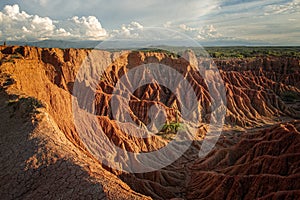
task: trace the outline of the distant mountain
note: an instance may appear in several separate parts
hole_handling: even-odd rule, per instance
[[[31,46],[35,46],[43,48],[60,48],[64,49],[69,48],[95,48],[98,44],[102,42],[103,41],[76,41],[58,40],[43,40],[41,41],[30,41],[32,42],[24,41],[7,41],[6,44],[9,45]],[[5,42],[1,42],[2,44]]]
[[[198,45],[196,42],[186,41],[178,41],[174,40],[162,41],[138,41],[124,40],[112,41],[114,40],[98,41],[91,40],[83,41],[79,41],[57,40],[45,40],[41,41],[6,41],[6,45],[35,46],[45,48],[60,48],[64,49],[69,48],[95,48],[97,47],[103,49],[128,49],[145,47],[162,46],[162,45],[167,46],[184,46],[188,47],[202,45],[200,46],[270,46],[271,44],[266,43],[249,41],[243,40],[225,40],[203,41],[198,41]],[[103,45],[99,45],[104,41]],[[2,40],[1,44],[5,43]]]

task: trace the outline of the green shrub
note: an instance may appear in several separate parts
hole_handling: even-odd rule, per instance
[[[172,140],[174,138],[178,131],[183,130],[184,130],[184,125],[182,123],[176,122],[167,122],[169,123],[165,123],[158,134],[157,135],[161,136],[163,138],[168,140]]]
[[[9,57],[12,59],[19,59],[24,58],[19,54],[14,54]]]
[[[46,106],[39,100],[32,97],[22,97],[18,99],[13,99],[9,100],[6,102],[8,106],[12,106],[14,110],[14,111],[18,110],[22,110],[20,111],[25,114],[30,114],[28,115],[39,113],[37,110],[38,108],[42,108]]]
[[[164,124],[161,130],[163,131],[161,132],[168,133],[172,133],[176,134],[180,129],[181,131],[183,127],[182,123],[176,122],[170,122],[172,123],[168,123]]]

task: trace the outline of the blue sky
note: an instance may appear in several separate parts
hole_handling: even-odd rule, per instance
[[[214,41],[246,41],[250,43],[259,43],[277,45],[300,45],[300,0],[224,0],[146,0],[142,1],[138,0],[105,0],[87,0],[83,1],[75,0],[1,0],[0,5],[0,40],[14,40],[27,41],[48,39],[95,40],[105,39],[117,34],[121,34],[127,37],[138,37],[138,30],[142,31],[143,27],[166,27],[186,34],[199,42]]]

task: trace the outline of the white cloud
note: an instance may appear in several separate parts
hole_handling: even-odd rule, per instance
[[[269,44],[280,45],[291,45],[299,44],[300,31],[299,31],[300,23],[296,23],[300,18],[300,8],[299,6],[300,0],[267,0],[263,1],[259,0],[247,1],[233,1],[225,0],[220,9],[209,18],[208,17],[205,24],[213,24],[223,36],[230,38],[238,38],[238,39]]]
[[[143,25],[142,25],[139,23],[134,21],[127,25],[123,24],[120,29],[116,30],[113,30],[111,34],[112,37],[132,38],[138,38],[143,30]]]
[[[198,31],[201,29],[197,28],[194,28],[190,27],[185,24],[181,24],[180,23],[179,28],[185,31],[190,32]]]
[[[138,21],[147,26],[156,26],[167,21],[172,21],[177,24],[184,23],[187,21],[200,21],[204,20],[204,16],[215,10],[220,5],[220,0],[189,0],[185,1],[179,0],[147,0],[142,2],[139,0],[112,0],[108,1],[102,0],[85,0],[84,2],[81,0],[25,0],[27,1],[19,0],[15,0],[27,10],[36,13],[41,16],[49,16],[53,18],[58,18],[63,19],[68,18],[71,16],[79,16],[94,15],[106,23],[106,28],[115,29],[123,24],[126,24],[132,21]]]
[[[8,5],[4,7],[3,12],[5,14],[11,18],[11,19],[18,20],[18,18],[26,18],[30,16],[24,12],[20,12],[19,7],[20,6],[16,5],[10,6]]]
[[[49,1],[47,0],[36,0],[34,1],[38,1],[41,6],[46,6],[48,2],[49,4]]]
[[[224,38],[222,34],[218,32],[216,28],[212,25],[208,25],[203,27],[202,28],[199,33],[198,37],[209,39],[215,39]]]
[[[93,16],[85,17],[78,17],[76,16],[70,19],[65,20],[55,21],[47,17],[41,17],[37,15],[30,15],[25,12],[20,10],[18,5],[12,5],[14,6],[6,5],[0,14],[0,24],[2,33],[0,40],[31,40],[54,39],[91,39],[89,40],[98,39],[104,39],[107,35],[106,30],[102,28],[100,23],[97,18]]]
[[[223,35],[217,31],[217,29],[213,26],[215,25],[205,25],[197,28],[188,26],[189,25],[183,24],[181,24],[177,27],[186,34],[195,39],[201,40],[218,39],[224,39]]]
[[[163,23],[163,27],[168,28],[170,28],[172,26],[172,22],[171,21],[167,21],[164,25]]]
[[[148,40],[146,39],[153,40],[164,40],[168,39],[171,40],[191,38],[191,39],[204,41],[213,40],[229,39],[228,37],[224,37],[220,32],[218,32],[214,25],[205,25],[198,27],[192,27],[185,24],[181,24],[177,25],[169,21],[162,26],[164,27],[145,27],[137,22],[132,22],[127,25],[123,24],[120,28],[121,29],[113,30],[110,34],[111,37],[117,39],[141,39]]]
[[[83,3],[78,0],[25,0],[14,0],[23,8],[20,10],[18,5],[10,6],[5,6],[0,13],[0,40],[19,40],[54,39],[72,39],[76,40],[95,39],[99,40],[116,35],[122,35],[123,38],[139,38],[149,36],[145,32],[147,26],[155,27],[160,26],[181,32],[193,38],[201,41],[212,40],[226,40],[237,39],[267,42],[271,44],[299,44],[300,31],[300,0],[253,0],[249,1],[241,0],[205,0],[201,1],[197,0],[179,1],[181,0],[155,0],[142,2],[137,0],[128,0],[118,1],[114,0],[108,1],[101,0],[97,1],[87,0]],[[105,30],[98,19],[105,22]],[[6,5],[5,1],[0,1],[1,6]],[[159,35],[153,35],[156,37],[162,37]]]
[[[78,16],[74,16],[74,17],[60,24],[61,28],[65,28],[74,37],[81,37],[87,39],[102,39],[106,37],[107,35],[106,30],[102,28],[101,24],[95,16],[84,17],[84,16],[80,18]]]
[[[266,6],[265,11],[265,15],[278,14],[291,14],[300,11],[300,0],[293,0],[293,1],[282,4],[279,4]]]
[[[47,38],[51,36],[55,28],[55,26],[50,18],[46,17],[40,17],[36,15],[30,15],[24,12],[25,11],[20,12],[18,4],[12,6],[6,5],[1,13],[0,11],[0,25],[2,28],[2,34],[1,38],[4,40],[10,40],[33,39],[37,37],[41,39]]]

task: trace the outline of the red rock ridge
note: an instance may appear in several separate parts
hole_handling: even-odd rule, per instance
[[[45,196],[49,198],[74,198],[147,199],[146,195],[156,199],[182,198],[187,199],[262,199],[299,198],[299,131],[300,121],[292,121],[299,116],[299,108],[284,101],[282,94],[286,92],[300,93],[299,59],[293,58],[264,57],[241,59],[214,60],[224,81],[226,92],[227,108],[225,126],[225,130],[214,150],[203,160],[198,157],[199,147],[206,132],[206,127],[210,120],[211,106],[211,98],[204,80],[194,66],[203,64],[201,59],[196,59],[193,54],[187,55],[191,58],[189,63],[186,59],[171,57],[165,53],[149,52],[115,52],[97,51],[97,61],[108,67],[105,71],[103,80],[99,80],[95,98],[95,108],[99,121],[109,139],[122,148],[132,152],[145,152],[158,150],[170,141],[158,136],[143,139],[131,137],[117,127],[111,113],[110,100],[115,83],[131,69],[146,63],[158,63],[170,66],[182,74],[192,86],[200,103],[199,108],[201,112],[198,134],[190,149],[178,160],[162,170],[141,174],[129,174],[106,168],[87,150],[77,132],[73,121],[71,97],[77,73],[83,62],[90,58],[92,50],[76,49],[65,49],[26,47],[10,47],[0,46],[1,120],[0,126],[2,151],[9,153],[0,157],[3,166],[1,170],[0,195],[7,199],[24,198],[39,198]],[[180,108],[179,100],[167,88],[155,83],[138,88],[134,93],[130,93],[130,105],[118,105],[129,107],[132,119],[137,123],[148,124],[149,108],[154,105],[163,107],[167,113],[169,121],[174,121],[178,117],[175,108]],[[28,116],[26,103],[33,99],[40,100],[44,108],[40,108],[38,113]],[[21,149],[21,159],[14,153]],[[266,129],[266,124],[274,124]],[[79,188],[89,188],[86,191]],[[289,121],[284,123],[279,120]],[[260,126],[265,128],[256,129]]]

